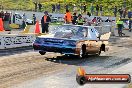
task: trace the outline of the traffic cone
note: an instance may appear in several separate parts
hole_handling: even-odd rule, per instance
[[[0,20],[0,31],[4,31],[3,22],[1,17]]]
[[[39,22],[39,21],[36,22],[35,33],[40,34]]]

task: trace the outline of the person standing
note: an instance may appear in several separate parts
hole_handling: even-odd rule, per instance
[[[76,13],[77,13],[77,8],[76,4],[73,4],[73,12]]]
[[[127,14],[127,10],[128,9],[124,8],[123,13],[123,18],[125,18]]]
[[[36,17],[34,13],[32,19],[33,17],[33,25],[37,24],[36,23]]]
[[[115,5],[114,10],[113,12],[115,17],[117,16],[117,5],[116,7]]]
[[[123,27],[123,21],[121,21],[120,18],[117,22],[118,31],[118,35],[121,36],[123,35],[121,34],[125,35],[126,34],[122,33]]]
[[[129,18],[129,32],[131,32],[132,28],[131,30],[132,23],[132,19]]]
[[[65,10],[69,10],[69,7],[67,3],[65,6]]]
[[[59,14],[60,12],[60,3],[56,5],[57,11]]]
[[[22,29],[23,28],[27,27],[26,26],[26,22],[27,18],[24,12],[23,17]]]
[[[91,15],[94,15],[94,8],[93,4],[91,4],[90,11],[91,11]]]
[[[78,25],[83,25],[84,21],[84,19],[83,19],[81,14],[78,15],[78,21],[77,19]]]
[[[76,25],[77,24],[77,20],[78,16],[77,18],[76,13],[74,13],[73,16],[72,24]]]
[[[87,7],[85,3],[84,2],[83,8],[85,15],[86,13]]]
[[[98,16],[99,8],[98,4],[97,6],[96,4],[96,16]]]
[[[49,32],[48,28],[49,26],[49,22],[51,22],[51,18],[49,16],[47,10],[46,12],[45,10],[44,15],[41,20],[42,33],[48,33]]]
[[[69,10],[66,10],[65,18],[64,16],[65,22],[66,24],[70,24],[72,21],[72,16]]]
[[[35,7],[35,12],[37,12],[37,2],[33,2]]]
[[[90,11],[89,13],[88,11],[87,14],[90,18],[91,14]]]
[[[82,3],[81,5],[80,3],[80,13],[82,13],[83,7]]]
[[[104,15],[103,14],[103,7],[104,6],[100,5],[100,16]]]
[[[40,3],[38,4],[39,10],[41,13],[42,5],[41,3]]]
[[[122,8],[121,7],[118,11],[120,15],[120,18],[122,18],[123,12]]]
[[[52,4],[52,13],[56,12],[55,11],[55,6],[56,5]]]

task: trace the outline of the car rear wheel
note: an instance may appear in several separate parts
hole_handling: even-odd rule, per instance
[[[79,56],[80,58],[84,58],[86,54],[86,46],[85,45],[81,45],[83,46],[81,47]]]
[[[76,80],[79,85],[84,85],[86,82],[87,81],[85,77],[83,76],[76,76]]]
[[[40,51],[38,52],[42,55],[45,55],[46,52],[42,51]]]

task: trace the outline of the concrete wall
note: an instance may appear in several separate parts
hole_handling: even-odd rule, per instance
[[[0,35],[0,49],[13,48],[27,46],[31,46],[32,44],[36,38],[37,37],[33,34],[4,34],[6,35],[2,34],[4,35]]]

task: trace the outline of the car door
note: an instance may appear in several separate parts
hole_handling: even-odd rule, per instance
[[[100,48],[98,40],[99,40],[97,37],[97,33],[95,29],[93,28],[88,28],[88,34],[87,39],[88,37],[89,41],[87,45],[88,54],[89,53],[97,53],[98,52]]]

